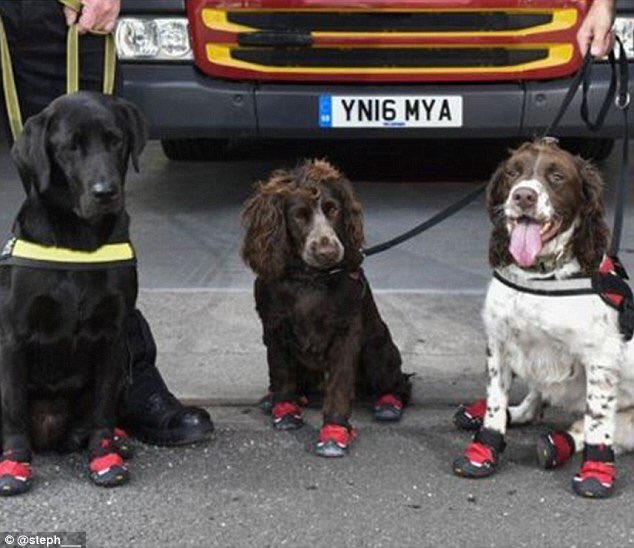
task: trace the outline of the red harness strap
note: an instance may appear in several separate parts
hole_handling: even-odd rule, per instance
[[[0,477],[7,475],[12,476],[18,480],[25,481],[30,478],[31,474],[31,468],[29,463],[20,463],[15,461],[7,460],[2,460],[0,463]]]
[[[599,267],[599,273],[622,280],[627,277],[627,276],[623,267],[618,260],[605,255]],[[626,295],[625,296],[622,292],[606,291],[601,293],[601,295],[606,302],[614,307],[619,310],[622,305]]]

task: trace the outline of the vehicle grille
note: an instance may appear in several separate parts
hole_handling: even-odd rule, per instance
[[[276,80],[381,82],[442,81],[479,81],[551,78],[569,75],[577,69],[581,60],[575,45],[575,35],[587,5],[587,0],[532,0],[529,8],[524,0],[482,0],[473,4],[488,6],[482,10],[464,9],[464,2],[446,0],[438,9],[413,8],[411,0],[398,7],[398,1],[368,0],[362,6],[352,1],[347,8],[327,9],[312,0],[310,8],[276,9],[281,3],[273,0],[260,0],[253,9],[247,0],[240,3],[207,0],[193,0],[188,3],[197,63],[200,69],[211,75],[236,79],[272,81]]]
[[[547,48],[526,50],[498,48],[455,48],[451,49],[433,48],[384,48],[380,49],[368,48],[305,48],[242,48],[232,51],[232,58],[269,67],[332,67],[395,68],[404,67],[409,68],[450,67],[462,68],[469,67],[503,67],[545,59],[549,56]]]

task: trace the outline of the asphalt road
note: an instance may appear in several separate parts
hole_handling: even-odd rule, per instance
[[[252,183],[280,165],[292,165],[299,157],[327,153],[347,171],[365,208],[367,242],[372,245],[408,228],[484,180],[502,154],[502,147],[466,148],[448,144],[400,149],[391,144],[330,147],[327,151],[296,145],[238,149],[234,161],[218,164],[178,164],[168,162],[154,142],[144,154],[141,173],[130,177],[127,200],[133,219],[133,239],[140,258],[141,308],[149,318],[159,345],[159,365],[176,395],[208,406],[219,428],[212,442],[193,448],[161,449],[140,445],[132,467],[133,482],[117,490],[98,490],[85,477],[85,456],[37,456],[34,491],[20,498],[0,500],[0,531],[87,531],[88,546],[199,547],[294,546],[414,546],[623,546],[634,543],[634,526],[631,516],[634,498],[634,458],[621,458],[619,488],[612,501],[591,502],[575,498],[568,487],[576,465],[547,474],[534,465],[534,441],[543,425],[513,431],[499,476],[477,483],[452,477],[450,463],[469,437],[454,430],[449,419],[456,403],[483,393],[484,346],[479,311],[489,274],[486,259],[488,228],[482,201],[477,201],[455,217],[416,240],[367,261],[366,270],[382,312],[402,350],[407,371],[416,372],[414,402],[402,423],[394,426],[376,426],[363,406],[354,412],[360,435],[348,458],[329,462],[309,454],[319,422],[317,412],[311,411],[307,428],[292,434],[274,432],[254,404],[266,387],[265,359],[251,294],[252,275],[241,263],[237,253],[241,236],[239,211]],[[0,232],[8,232],[23,193],[4,150],[0,154]],[[634,227],[629,214],[624,237],[624,261],[633,269]],[[603,166],[607,179],[614,178],[615,156]],[[548,421],[566,418],[548,414]]]

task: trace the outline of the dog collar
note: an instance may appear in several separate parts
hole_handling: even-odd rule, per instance
[[[130,266],[136,266],[136,259],[133,246],[128,242],[106,244],[93,251],[86,251],[54,246],[46,246],[15,237],[11,237],[6,243],[0,255],[0,266],[20,266],[36,268],[63,270],[96,270]]]
[[[493,271],[493,277],[503,284],[518,291],[543,296],[571,296],[596,294],[591,277],[585,276],[557,279],[554,276],[546,278],[521,278],[511,275],[498,269]]]

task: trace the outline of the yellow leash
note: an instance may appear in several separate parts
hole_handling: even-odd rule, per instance
[[[23,123],[15,81],[11,57],[5,29],[0,17],[0,66],[2,70],[2,84],[10,127],[14,140],[19,136],[23,128]],[[80,73],[79,60],[79,35],[76,24],[69,27],[67,39],[67,80],[66,87],[68,95],[79,91],[79,77]],[[116,64],[116,48],[113,34],[95,31],[91,33],[103,35],[105,40],[104,59],[103,93],[111,96],[114,91]],[[79,13],[82,8],[81,0],[57,0],[62,4]]]

